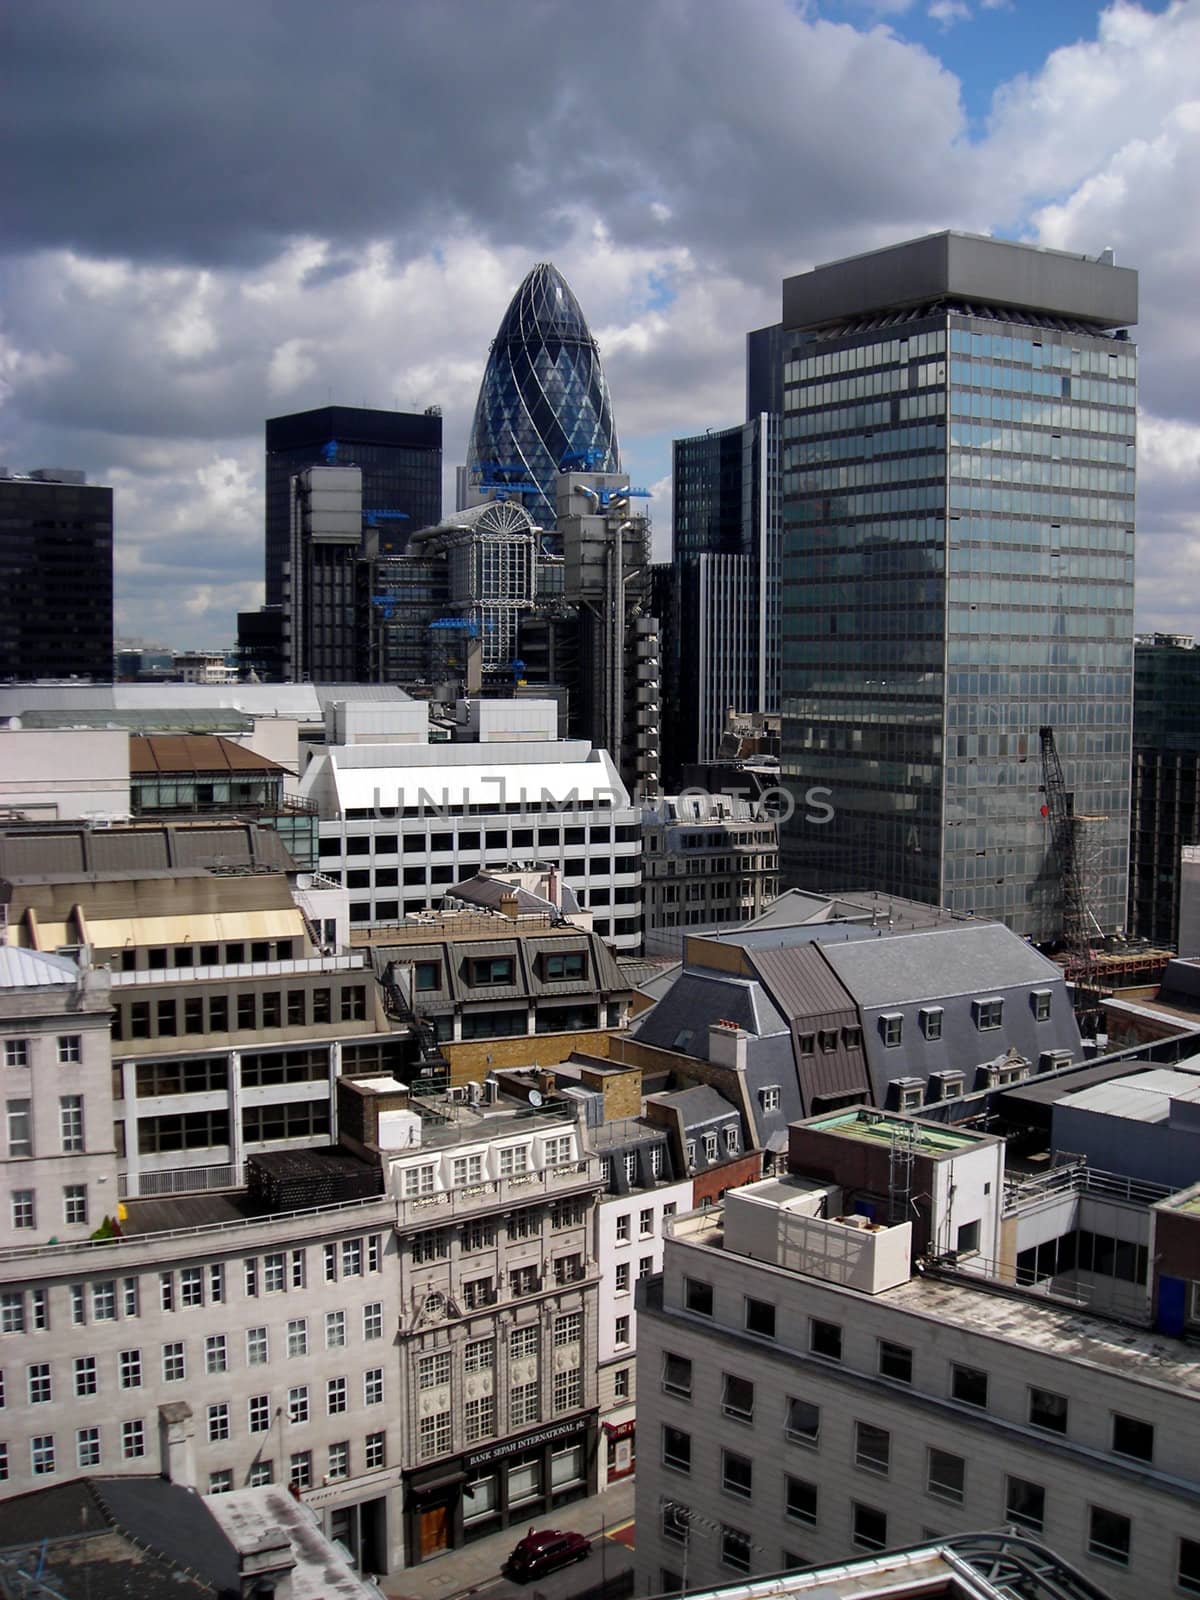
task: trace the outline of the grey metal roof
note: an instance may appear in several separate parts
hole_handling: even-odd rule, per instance
[[[1163,1122],[1168,1120],[1172,1100],[1200,1101],[1200,1073],[1156,1068],[1088,1086],[1063,1096],[1059,1104],[1065,1109],[1079,1110],[1144,1122]]]
[[[669,1050],[676,1049],[701,1058],[707,1058],[707,1028],[714,1022],[729,1021],[756,1037],[787,1032],[787,1023],[757,982],[683,970],[657,1004],[635,1021],[631,1033],[642,1043]],[[689,1036],[684,1044],[675,1043],[685,1034]]]
[[[676,1107],[686,1128],[701,1126],[707,1123],[739,1117],[738,1109],[715,1089],[706,1084],[682,1090],[672,1091],[653,1097],[658,1101]]]
[[[81,972],[75,963],[66,958],[0,944],[0,989],[24,989],[49,985],[70,986],[78,981]]]
[[[849,992],[863,1009],[968,994],[989,995],[1013,986],[1064,981],[1062,970],[1002,924],[968,921],[950,928],[898,933],[846,943],[822,943],[823,954]]]
[[[751,963],[776,1001],[784,1016],[793,1021],[805,1017],[837,1017],[848,1022],[855,1021],[857,1015],[853,998],[842,985],[815,945],[808,944],[795,947],[771,948],[756,947],[748,952]]]

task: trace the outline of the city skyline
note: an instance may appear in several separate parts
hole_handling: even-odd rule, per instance
[[[1138,627],[1192,631],[1200,411],[1187,380],[1199,336],[1187,292],[1193,227],[1200,6],[1011,6],[854,1],[798,9],[773,1],[708,13],[701,30],[683,5],[632,8],[601,37],[573,7],[539,13],[539,79],[557,91],[535,100],[496,91],[529,63],[528,32],[474,4],[355,10],[334,35],[295,9],[283,25],[230,10],[170,15],[128,0],[94,19],[50,3],[9,23],[8,148],[22,150],[0,274],[0,459],[13,468],[77,466],[116,491],[118,629],[193,645],[232,642],[234,613],[261,601],[263,419],[330,403],[444,409],[447,504],[494,329],[515,288],[536,260],[552,260],[572,287],[601,349],[630,476],[650,489],[658,555],[670,543],[670,440],[732,425],[744,415],[744,333],[778,319],[781,279],[814,264],[950,226],[1095,254],[1109,245],[1143,275]],[[283,109],[298,96],[318,110],[301,128]]]

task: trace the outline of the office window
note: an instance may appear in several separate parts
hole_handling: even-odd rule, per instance
[[[537,1356],[539,1352],[539,1329],[535,1326],[526,1326],[514,1330],[510,1336],[510,1356],[513,1361]]]
[[[639,1237],[644,1238],[652,1237],[654,1233],[654,1213],[653,1208],[646,1208],[639,1211]]]
[[[275,1252],[266,1255],[263,1259],[263,1287],[265,1293],[275,1293],[284,1292],[286,1287],[285,1274],[285,1258],[283,1252]]]
[[[630,1344],[631,1330],[631,1318],[627,1314],[615,1318],[614,1331],[614,1341],[617,1346],[624,1346]]]
[[[623,1367],[615,1370],[613,1374],[613,1391],[614,1399],[621,1400],[629,1399],[632,1393],[631,1380],[631,1368]]]
[[[287,1329],[287,1354],[289,1358],[293,1358],[306,1356],[308,1352],[307,1323],[307,1318],[297,1318],[288,1320]]]
[[[880,1339],[878,1349],[878,1366],[880,1374],[905,1383],[912,1383],[912,1350],[907,1347]]]
[[[1146,1462],[1152,1462],[1154,1453],[1154,1427],[1147,1422],[1114,1413],[1112,1420],[1112,1449],[1115,1453]]]
[[[382,1404],[384,1396],[384,1374],[382,1366],[377,1368],[369,1369],[364,1373],[363,1385],[364,1405]]]
[[[208,1405],[207,1412],[207,1436],[210,1443],[224,1441],[230,1439],[230,1407],[226,1401]]]
[[[513,1385],[510,1391],[509,1408],[510,1426],[517,1426],[538,1421],[541,1413],[540,1396],[540,1387],[537,1381],[528,1383]]]
[[[5,1058],[5,1066],[9,1068],[27,1068],[29,1064],[28,1040],[24,1039],[9,1039],[4,1042]]]
[[[84,1151],[83,1097],[79,1095],[60,1096],[60,1130],[61,1148],[64,1153],[78,1153]]]
[[[208,1493],[214,1495],[224,1494],[232,1492],[233,1486],[233,1474],[232,1469],[218,1469],[209,1473],[208,1480]]]
[[[247,1408],[248,1429],[251,1434],[265,1432],[269,1430],[271,1423],[271,1408],[269,1395],[258,1395],[250,1397]]]
[[[12,1226],[15,1230],[32,1229],[36,1227],[35,1197],[33,1189],[19,1189],[11,1191],[11,1218]]]
[[[246,1357],[248,1365],[265,1365],[269,1361],[268,1330],[264,1327],[255,1327],[247,1330],[246,1337]]]
[[[1178,1586],[1182,1592],[1191,1595],[1200,1595],[1200,1541],[1181,1537],[1179,1544],[1177,1575]]]
[[[745,1326],[748,1331],[767,1338],[774,1338],[776,1329],[776,1310],[773,1304],[747,1296],[745,1300]]]
[[[661,1528],[663,1538],[672,1542],[686,1544],[689,1532],[689,1508],[669,1500],[663,1503]]]
[[[328,1449],[328,1470],[326,1475],[329,1480],[340,1480],[349,1476],[350,1468],[350,1446],[348,1441],[342,1441],[331,1444]]]
[[[496,1408],[494,1395],[487,1395],[472,1399],[468,1399],[465,1408],[465,1437],[468,1442],[475,1442],[490,1437],[496,1430]]]
[[[25,1299],[23,1290],[6,1290],[0,1293],[0,1333],[24,1333],[26,1328]]]
[[[7,1154],[13,1158],[27,1157],[32,1155],[31,1101],[27,1098],[7,1100]]]
[[[662,1178],[664,1170],[664,1149],[661,1144],[651,1146],[649,1154],[651,1176],[655,1179]]]
[[[97,1426],[76,1429],[76,1452],[77,1468],[84,1469],[99,1466],[101,1461],[100,1435]]]
[[[855,1464],[864,1469],[884,1474],[888,1474],[890,1462],[890,1435],[888,1431],[871,1424],[859,1421],[855,1425]]]
[[[222,1334],[206,1336],[205,1345],[205,1366],[207,1374],[212,1375],[228,1371],[228,1356],[226,1335]]]
[[[123,1389],[139,1388],[142,1384],[142,1358],[140,1349],[120,1351],[118,1359],[119,1385]]]
[[[639,1281],[651,1275],[654,1270],[653,1256],[643,1256],[639,1258],[637,1276]]]
[[[728,1450],[722,1450],[722,1487],[727,1492],[746,1499],[752,1498],[753,1482],[753,1467],[750,1459]]]
[[[988,1374],[982,1370],[954,1364],[951,1370],[951,1391],[953,1398],[963,1403],[985,1409],[988,1404]]]
[[[629,1242],[631,1238],[631,1213],[617,1216],[615,1235],[617,1243]]]
[[[180,1304],[185,1307],[196,1307],[204,1304],[202,1272],[199,1267],[183,1268],[180,1273]]]
[[[116,1319],[116,1280],[98,1280],[91,1285],[91,1304],[93,1320],[98,1322]]]
[[[167,1382],[184,1381],[186,1377],[186,1359],[185,1346],[181,1340],[162,1345],[162,1364],[163,1380]]]
[[[721,1558],[723,1564],[733,1570],[747,1574],[751,1569],[751,1542],[749,1534],[742,1530],[727,1526],[721,1526]]]
[[[555,1372],[553,1376],[552,1399],[553,1410],[557,1414],[580,1407],[582,1403],[582,1371],[578,1367],[562,1371]]]
[[[58,1060],[60,1064],[77,1064],[81,1062],[81,1035],[70,1035],[58,1037]]]
[[[54,1474],[55,1469],[55,1447],[53,1435],[32,1437],[30,1446],[32,1475],[37,1476]]]
[[[454,1188],[480,1184],[483,1180],[483,1157],[481,1152],[452,1158],[452,1181]]]
[[[292,1454],[289,1459],[289,1483],[302,1492],[312,1487],[313,1480],[312,1473],[312,1456],[310,1450]]]
[[[725,1415],[740,1421],[750,1422],[753,1418],[755,1395],[753,1382],[733,1374],[723,1374],[722,1407]]]
[[[785,1479],[785,1511],[788,1518],[812,1526],[816,1525],[818,1518],[818,1487],[814,1483],[787,1475]]]
[[[617,1263],[615,1271],[615,1289],[618,1294],[629,1292],[631,1279],[631,1267],[628,1261]]]
[[[692,1392],[692,1363],[690,1359],[668,1352],[664,1352],[663,1362],[662,1387],[666,1392],[681,1398],[690,1399]]]
[[[309,1421],[309,1394],[308,1387],[304,1385],[289,1387],[287,1399],[287,1413],[289,1424],[301,1424]]]
[[[135,1276],[124,1277],[122,1290],[123,1302],[123,1315],[127,1318],[137,1317],[139,1313],[139,1304],[140,1298],[138,1280]]]
[[[577,1344],[582,1340],[583,1320],[582,1312],[573,1312],[555,1317],[553,1327],[553,1343],[556,1348]]]
[[[342,1277],[355,1277],[363,1275],[363,1244],[362,1239],[342,1240],[340,1265]]]
[[[144,1458],[146,1452],[144,1422],[136,1419],[122,1422],[122,1459],[131,1460]]]
[[[85,1287],[80,1284],[74,1284],[70,1286],[71,1325],[80,1326],[86,1323],[86,1310]]]
[[[306,1284],[306,1251],[302,1249],[293,1249],[290,1253],[290,1280],[292,1288],[304,1288]]]
[[[383,1333],[383,1307],[381,1302],[373,1302],[364,1305],[362,1312],[362,1336],[364,1340],[368,1341],[381,1338]]]
[[[690,1434],[672,1426],[664,1424],[662,1428],[662,1459],[664,1465],[677,1471],[689,1473],[691,1464],[691,1438]]]
[[[469,1373],[493,1370],[495,1360],[495,1347],[493,1338],[486,1338],[468,1342],[464,1348],[464,1372]]]
[[[364,1465],[367,1471],[383,1469],[386,1464],[386,1453],[385,1434],[381,1432],[374,1432],[366,1436],[364,1442]]]
[[[1006,1482],[1006,1520],[1032,1532],[1039,1533],[1043,1532],[1045,1517],[1045,1489],[1041,1486],[1016,1477],[1009,1476]]]
[[[419,1417],[418,1456],[422,1461],[448,1452],[451,1447],[451,1416],[448,1410],[431,1415]]]
[[[417,1362],[417,1386],[420,1391],[448,1384],[450,1380],[451,1368],[451,1354],[447,1351],[420,1357]]]
[[[34,1363],[27,1368],[27,1385],[28,1401],[29,1405],[51,1403],[53,1399],[53,1384],[50,1363]]]
[[[1068,1402],[1066,1397],[1047,1391],[1031,1387],[1029,1391],[1029,1421],[1031,1425],[1061,1434],[1066,1434],[1068,1423]]]
[[[788,1397],[785,1430],[787,1438],[792,1442],[815,1448],[819,1446],[820,1430],[820,1407],[802,1398]]]
[[[74,1387],[76,1397],[94,1396],[98,1389],[96,1357],[86,1356],[74,1359]]]
[[[1132,1525],[1128,1517],[1118,1512],[1094,1506],[1089,1509],[1089,1526],[1088,1549],[1090,1554],[1118,1565],[1129,1565]]]
[[[838,1362],[842,1359],[842,1327],[813,1317],[810,1321],[809,1340],[810,1352]]]
[[[348,1392],[347,1379],[343,1376],[327,1379],[327,1414],[332,1415],[344,1412],[348,1409]]]
[[[928,1453],[928,1464],[927,1487],[931,1495],[957,1503],[964,1500],[966,1463],[962,1457],[931,1447]]]
[[[685,1308],[692,1313],[709,1317],[713,1316],[713,1290],[711,1284],[690,1278],[684,1278],[684,1300]]]
[[[883,1511],[854,1502],[852,1510],[852,1540],[856,1547],[868,1550],[880,1550],[887,1547],[887,1516]]]

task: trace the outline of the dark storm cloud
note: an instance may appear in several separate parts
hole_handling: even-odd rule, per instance
[[[662,236],[650,202],[668,205],[676,228],[733,259],[779,238],[781,214],[819,250],[824,237],[868,217],[886,233],[890,220],[924,213],[931,192],[939,216],[968,205],[969,173],[952,148],[961,127],[956,83],[932,59],[884,34],[804,21],[779,0],[696,7],[681,0],[615,0],[600,12],[568,0],[545,0],[514,9],[482,0],[353,0],[335,9],[324,0],[175,6],[156,0],[112,0],[103,6],[43,0],[8,11],[6,94],[0,102],[0,139],[10,158],[4,231],[11,251],[63,246],[98,256],[221,265],[264,262],[289,238],[310,232],[347,243],[391,236],[405,255],[423,249],[432,234],[465,218],[495,243],[568,234],[568,213],[581,202],[631,238]]]

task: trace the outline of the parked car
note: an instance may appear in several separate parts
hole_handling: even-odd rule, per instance
[[[577,1532],[553,1530],[531,1530],[514,1548],[503,1567],[504,1574],[519,1583],[539,1577],[586,1558],[592,1548],[590,1540]]]

